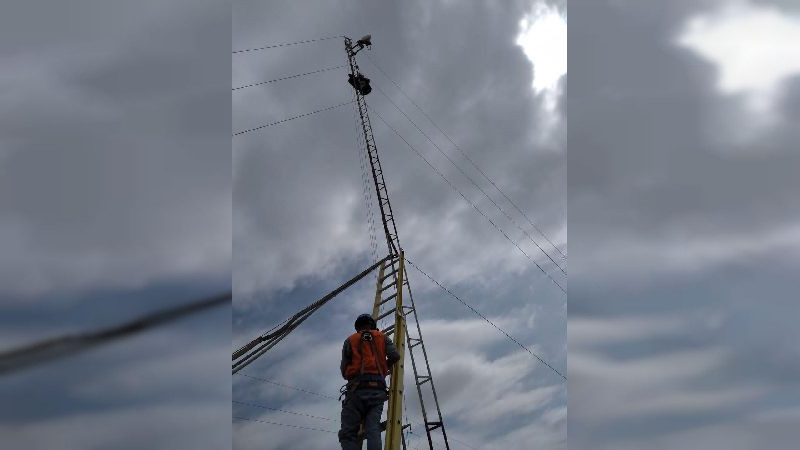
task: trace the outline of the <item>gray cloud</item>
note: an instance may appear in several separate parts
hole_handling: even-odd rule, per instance
[[[431,2],[405,4],[354,2],[304,4],[235,2],[234,10],[234,49],[341,34],[357,37],[371,32],[374,47],[358,56],[361,69],[499,203],[503,199],[381,74],[365,55],[377,62],[557,243],[565,244],[565,117],[546,139],[541,125],[543,98],[531,92],[532,66],[515,42],[521,17],[531,9],[529,1],[506,4]],[[369,264],[370,249],[353,107],[349,106],[234,138],[234,342],[242,343],[332,289]],[[370,114],[403,246],[412,260],[561,369],[566,366],[565,298],[555,285],[409,149],[376,115],[383,117],[515,241],[525,238],[375,89],[366,100],[375,113]],[[566,447],[566,388],[554,374],[409,267],[426,344],[449,435],[479,448],[514,448],[535,442],[555,448]],[[330,304],[245,372],[335,396],[342,381],[337,371],[340,343],[350,332],[354,315],[371,307],[374,278],[370,278]],[[351,100],[344,71],[332,71],[233,93],[234,130],[240,130]],[[341,40],[326,41],[233,56],[234,87],[336,65],[346,61]],[[334,423],[236,406],[233,412],[276,422],[338,430],[339,405],[236,375],[233,398],[338,419]],[[289,448],[331,448],[335,435],[243,421],[234,424],[235,448]],[[415,391],[406,396],[408,414],[416,432],[424,435]],[[519,244],[561,282],[565,279],[529,241]],[[490,406],[492,422],[479,424],[476,409],[482,402]],[[504,380],[478,397],[469,393],[500,378]],[[378,221],[378,254],[385,252]]]
[[[797,402],[796,347],[786,344],[797,336],[787,317],[797,317],[797,307],[781,299],[792,297],[793,272],[797,272],[798,216],[795,198],[797,179],[796,127],[791,126],[797,77],[784,80],[785,95],[778,108],[786,121],[747,143],[734,135],[748,116],[744,96],[723,93],[716,88],[720,67],[675,42],[688,19],[699,14],[715,14],[726,2],[573,2],[570,44],[570,231],[573,257],[571,287],[569,344],[571,352],[570,443],[577,448],[747,448],[754,445],[788,449],[798,436],[786,426],[780,411]],[[754,417],[763,414],[771,418],[759,423]]]
[[[158,309],[230,289],[231,181],[229,143],[230,104],[228,95],[229,5],[222,2],[136,2],[80,1],[68,3],[35,1],[6,4],[0,19],[0,112],[4,117],[0,129],[0,285],[3,350],[60,335],[111,326]],[[230,310],[220,309],[61,360],[3,376],[0,385],[3,404],[0,408],[0,448],[221,448],[230,443],[230,381],[225,360],[230,343]]]
[[[228,144],[219,138],[227,122],[227,111],[208,107],[220,103],[227,93],[214,85],[226,70],[186,52],[187,46],[199,46],[210,52],[225,45],[216,41],[216,34],[199,31],[218,23],[219,5],[196,6],[191,12],[181,12],[180,5],[152,2],[149,8],[141,4],[136,11],[120,12],[126,20],[118,30],[89,24],[90,36],[76,36],[71,45],[63,41],[64,22],[42,32],[56,38],[48,44],[36,41],[0,55],[6,70],[0,77],[9,88],[4,93],[2,133],[4,137],[0,202],[5,219],[0,227],[0,238],[6,251],[0,259],[3,291],[19,295],[39,295],[61,289],[140,287],[152,281],[199,272],[214,273],[226,270],[230,260],[230,182],[228,153],[219,150]],[[69,26],[82,29],[79,15]],[[22,15],[35,5],[27,5],[16,12]],[[186,18],[176,24],[176,13]],[[8,22],[18,22],[13,15],[6,17]]]

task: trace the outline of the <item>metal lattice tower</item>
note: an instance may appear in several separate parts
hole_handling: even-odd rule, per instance
[[[403,260],[402,251],[384,177],[384,171],[381,165],[368,114],[365,96],[370,90],[367,79],[367,89],[359,89],[356,82],[351,83],[355,91],[357,107],[366,147],[389,253],[395,256],[379,271],[373,314],[376,321],[394,314],[396,324],[402,324],[399,334],[395,329],[396,325],[391,325],[381,331],[388,335],[394,334],[401,342],[405,333],[405,342],[412,364],[415,384],[419,399],[428,442],[431,450],[434,448],[432,434],[436,430],[440,430],[445,446],[449,450],[449,446],[436,391],[409,281]],[[351,79],[361,76],[355,57],[356,53],[370,44],[368,36],[353,45],[352,39],[344,37],[344,41],[349,65]],[[388,408],[390,414],[387,424],[386,450],[398,450],[397,430],[390,432],[389,427],[397,425],[391,423],[391,411],[401,411],[397,404],[402,398],[402,382],[400,382],[400,395],[391,396]],[[430,390],[435,410],[427,411],[423,393],[424,390]],[[408,293],[410,306],[402,305],[403,285]],[[381,314],[381,306],[395,299],[395,306]],[[402,361],[399,365],[400,373],[392,375],[392,386],[396,384],[395,375],[402,377]],[[415,326],[409,330],[405,319],[410,316]],[[406,427],[401,423],[400,430]]]

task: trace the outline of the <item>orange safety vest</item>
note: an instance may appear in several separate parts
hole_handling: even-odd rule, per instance
[[[368,331],[356,332],[348,337],[352,353],[351,359],[345,370],[345,378],[349,380],[356,378],[359,375],[375,375],[386,376],[388,372],[386,357],[385,335],[379,330],[368,330],[371,340],[366,340],[362,339],[362,334]]]

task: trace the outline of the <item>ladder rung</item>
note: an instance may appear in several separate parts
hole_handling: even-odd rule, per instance
[[[397,296],[397,293],[392,294],[392,295],[385,299],[380,302],[380,305],[382,305]]]
[[[390,284],[383,286],[380,290],[380,292],[382,292],[391,287],[395,286],[395,283],[390,283]]]
[[[386,336],[390,335],[394,333],[394,329],[395,325],[393,324],[383,330],[381,330]]]
[[[380,283],[382,283],[388,278],[396,274],[399,271],[396,269],[395,268],[392,272],[387,275],[384,276],[380,281]]]
[[[366,439],[366,434],[365,430],[359,430],[358,435],[357,433],[357,438],[362,441]],[[385,420],[380,423],[379,428],[381,432],[385,432],[386,428],[387,421]]]
[[[442,422],[426,422],[426,427],[427,431],[431,431],[442,426]]]
[[[431,376],[429,375],[425,376],[416,376],[417,380],[422,379],[422,381],[417,381],[417,385],[420,386],[426,382],[430,381],[431,380]]]
[[[380,320],[390,315],[395,312],[396,308],[392,308],[392,309],[384,313],[378,317],[377,317],[376,321]]]

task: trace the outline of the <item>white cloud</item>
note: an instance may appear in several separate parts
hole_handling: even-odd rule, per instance
[[[649,282],[657,274],[663,280],[665,271],[675,275],[691,274],[697,271],[717,267],[734,262],[770,254],[772,258],[797,259],[800,255],[800,226],[792,223],[787,226],[766,230],[760,233],[718,233],[713,236],[692,233],[687,230],[672,233],[660,239],[638,239],[629,235],[619,239],[607,240],[602,247],[594,251],[579,263],[572,266],[572,275],[613,282],[622,278],[630,281],[635,274],[639,283]]]
[[[11,376],[27,380],[24,391],[6,391],[6,415],[15,410],[14,405],[28,403],[27,413],[0,425],[0,447],[34,449],[89,449],[110,448],[121,449],[228,448],[230,441],[229,424],[231,409],[227,402],[230,397],[230,379],[223,361],[227,352],[227,346],[198,342],[194,333],[165,329],[118,342]],[[59,374],[46,390],[39,391],[31,385],[53,373]]]
[[[731,1],[723,8],[712,13],[705,13],[691,17],[680,32],[675,43],[691,50],[716,66],[718,71],[717,88],[720,93],[727,96],[741,95],[743,101],[742,106],[747,111],[746,118],[737,120],[742,126],[732,127],[733,135],[748,141],[778,123],[780,118],[775,115],[774,106],[779,97],[781,82],[792,76],[800,73],[800,46],[795,45],[800,39],[800,17],[782,13],[774,7],[755,5],[748,1]],[[730,111],[720,111],[727,119],[728,125],[737,118]]]
[[[611,358],[587,352],[570,352],[570,373],[573,382],[570,399],[570,414],[583,423],[601,424],[648,414],[685,413],[720,410],[755,398],[768,392],[768,387],[757,385],[709,388],[692,386],[698,381],[707,377],[724,366],[731,356],[731,351],[721,348],[710,348],[698,350],[680,351],[644,358],[628,360]]]
[[[530,65],[514,42],[518,29],[495,29],[488,25],[517,23],[523,11],[464,8],[456,1],[445,14],[425,14],[442,10],[435,2],[392,13],[405,26],[374,41],[373,54],[387,72],[424,108],[466,153],[558,243],[566,239],[563,205],[563,142],[551,143],[560,153],[541,158],[531,152],[541,128],[528,126],[544,113],[543,97],[530,91]],[[273,295],[278,288],[312,287],[319,281],[335,286],[351,275],[333,271],[357,264],[370,253],[354,128],[357,118],[347,107],[336,113],[320,114],[235,140],[234,281],[236,293],[254,292],[261,302],[292,301],[292,295]],[[564,367],[563,314],[554,321],[549,309],[561,312],[565,303],[553,283],[374,116],[372,122],[403,247],[411,261],[483,311],[485,304],[502,305],[486,311],[493,321],[548,358],[556,353],[559,368]],[[544,366],[442,292],[419,273],[409,267],[429,359],[448,434],[479,448],[526,448],[530,443],[548,448],[566,447],[566,428],[558,413],[542,416],[565,405],[566,386]],[[338,372],[340,346],[350,326],[325,314],[313,316],[320,326],[307,323],[273,351],[244,371],[334,396],[343,382]],[[280,118],[340,101],[347,88],[339,76],[330,74],[331,82],[311,80],[246,94],[259,100],[235,99],[235,129],[246,128],[253,121]],[[376,92],[369,96],[368,102],[445,176],[515,241],[545,268],[546,258],[486,199]],[[236,448],[313,448],[335,447],[336,436],[260,424],[237,424]],[[339,404],[266,384],[258,387],[245,377],[235,377],[234,398],[248,397],[266,405],[332,417],[339,415]],[[280,75],[306,71],[310,60],[329,58],[342,45],[332,42],[288,51],[284,57],[241,58],[234,65],[252,65],[253,69],[235,69],[234,76],[253,80],[264,79],[267,67]],[[474,63],[486,67],[474,51],[454,52],[449,47],[452,20],[466,20],[503,39],[486,39],[480,32],[452,35],[461,49],[482,48],[478,55],[493,55],[496,48],[509,62],[514,88],[497,84],[497,70],[471,71],[472,79],[453,85],[451,75]],[[423,70],[400,70],[380,55],[396,54],[416,39],[425,43],[425,56],[448,54],[446,64],[422,64]],[[433,128],[400,96],[400,106],[502,206],[501,198]],[[339,318],[368,305],[374,292],[370,286],[349,291],[336,302]],[[406,405],[415,433],[420,433],[421,411],[408,355],[406,361]],[[464,125],[473,112],[513,126],[479,128]],[[256,319],[259,306],[238,295],[234,316],[246,310]],[[362,68],[393,97],[397,93],[367,61]],[[247,41],[271,42],[267,35],[253,39],[265,26],[249,27]],[[291,25],[290,14],[282,14],[280,22],[269,28],[277,31]],[[463,313],[468,320],[442,320],[452,309]],[[385,253],[380,220],[376,213],[379,253]],[[253,337],[247,329],[234,325],[234,336]],[[382,23],[385,17],[372,10],[369,23]],[[303,24],[320,14],[312,14],[296,11]],[[533,301],[541,302],[542,310],[520,306]],[[429,413],[432,393],[422,390]],[[461,119],[447,124],[452,116],[454,107]],[[502,99],[501,108],[493,112],[491,104]],[[487,20],[485,12],[503,18]],[[507,209],[519,224],[527,223]],[[368,189],[374,189],[368,173]],[[249,7],[248,16],[259,12]]]
[[[716,450],[749,450],[755,448],[768,448],[778,450],[791,450],[797,447],[797,431],[796,422],[766,425],[750,420],[743,420],[738,422],[716,423],[677,431],[658,436],[647,436],[642,438],[614,442],[610,445],[598,445],[593,441],[593,448],[620,450],[637,450],[643,448],[676,449],[697,448]]]
[[[227,448],[230,444],[230,433],[220,432],[230,415],[230,409],[216,400],[202,402],[186,403],[179,405],[159,405],[144,407],[140,405],[131,408],[61,416],[41,421],[0,425],[0,433],[4,448],[48,449],[133,448],[164,449],[185,448]]]
[[[567,71],[567,25],[566,18],[554,7],[541,3],[537,3],[531,12],[520,21],[520,32],[516,41],[532,64],[533,72],[532,90],[538,95],[543,95],[543,113],[538,117],[543,129],[542,141],[546,140],[558,124],[558,118],[555,113],[559,96],[558,81]]]
[[[448,425],[447,432],[477,448],[519,448],[524,441],[554,449],[565,444],[565,432],[563,396],[567,386],[554,377],[548,378],[553,384],[543,385],[537,374],[549,372],[526,352],[509,343],[500,356],[487,347],[507,342],[503,335],[480,320],[467,319],[451,321],[427,320],[422,323],[440,404]],[[337,372],[340,342],[321,342],[317,334],[308,329],[299,329],[268,358],[280,362],[280,370],[273,375],[264,371],[265,361],[255,363],[245,371],[291,385],[334,396],[343,381]],[[237,376],[233,396],[236,401],[249,397],[255,403],[337,419],[340,407],[338,403]],[[269,442],[268,448],[279,448],[290,441],[298,448],[318,449],[330,448],[331,436],[320,432],[286,429],[280,426],[246,422],[235,425],[235,448],[264,448],[265,442]],[[276,414],[249,407],[243,414],[258,419],[338,431],[339,423]],[[416,425],[422,420],[417,393],[411,389],[406,394],[406,410],[410,423]],[[495,427],[512,421],[508,435],[497,439]],[[405,386],[413,386],[411,365],[406,354]],[[423,391],[427,406],[432,400],[429,392]],[[503,327],[509,325],[510,321],[499,321]],[[530,418],[518,423],[519,418]]]
[[[575,318],[568,320],[568,338],[570,347],[572,351],[639,339],[675,335],[686,327],[686,317],[657,318],[647,317],[630,317],[617,319]]]
[[[533,82],[533,89],[538,93],[547,90],[555,90],[559,80],[567,71],[567,21],[557,9],[539,2],[534,8],[532,12],[524,17],[520,23],[520,33],[516,43],[521,47],[533,66],[534,75]]]
[[[766,92],[775,88],[778,83],[790,76],[800,73],[800,46],[795,45],[800,39],[800,17],[793,17],[782,13],[773,7],[753,5],[749,2],[733,2],[724,9],[713,14],[705,14],[692,17],[680,36],[678,42],[694,51],[701,56],[717,65],[719,69],[718,89],[725,93],[750,92]]]

